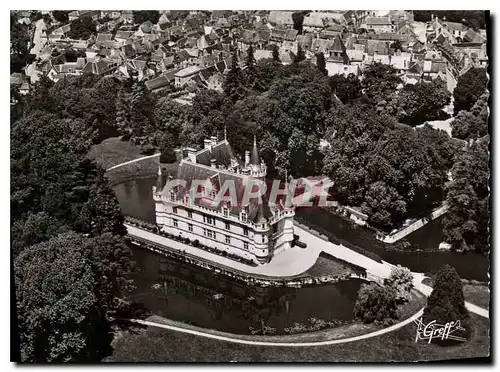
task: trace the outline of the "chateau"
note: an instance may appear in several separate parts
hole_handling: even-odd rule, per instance
[[[269,262],[273,256],[291,247],[294,236],[294,208],[285,206],[281,203],[270,203],[265,195],[259,198],[249,199],[248,203],[242,203],[245,186],[256,180],[265,181],[267,167],[260,158],[255,138],[252,151],[245,151],[245,162],[236,157],[227,139],[220,141],[215,137],[205,140],[203,150],[188,148],[177,151],[181,159],[177,172],[176,179],[186,181],[185,186],[177,185],[164,193],[164,181],[160,167],[157,184],[153,189],[157,224],[163,231],[199,242],[200,244],[262,264]],[[226,183],[234,183],[238,202],[233,205],[228,201],[222,200],[217,203],[216,195]],[[192,185],[194,180],[205,182],[205,186],[195,186],[198,197],[192,198]]]

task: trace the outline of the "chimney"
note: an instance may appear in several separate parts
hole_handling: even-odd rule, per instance
[[[212,136],[210,137],[211,145],[212,147],[216,146],[217,142],[217,138],[216,136]]]
[[[204,142],[204,149],[208,149],[212,150],[211,149],[212,144],[211,139],[205,139]]]
[[[216,159],[214,158],[212,158],[210,164],[211,162],[211,167],[213,168],[217,168],[216,161]]]
[[[247,166],[250,162],[250,151],[245,151],[245,166]]]
[[[186,148],[188,158],[191,162],[196,163],[196,154],[197,150],[193,148]]]

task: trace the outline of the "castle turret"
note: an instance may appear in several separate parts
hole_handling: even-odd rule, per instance
[[[253,148],[251,154],[250,163],[255,166],[260,166],[261,162],[257,147],[256,141],[256,137],[254,135],[254,141]]]
[[[160,163],[158,166],[158,174],[156,188],[156,192],[161,192],[163,188],[163,177]]]
[[[253,147],[251,153],[246,150],[245,163],[245,173],[258,178],[266,176],[267,168],[261,159],[258,151],[256,139],[254,135],[254,140]]]

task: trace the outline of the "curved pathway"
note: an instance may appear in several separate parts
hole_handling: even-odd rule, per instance
[[[129,161],[113,166],[107,169],[106,168],[106,172],[123,166],[151,158],[158,157],[162,154],[158,153],[157,154],[146,156]]]
[[[340,339],[323,341],[309,342],[283,342],[261,341],[245,339],[238,335],[232,335],[224,336],[210,332],[210,330],[201,331],[187,328],[137,319],[131,319],[132,322],[148,326],[151,326],[203,337],[223,341],[240,344],[259,346],[301,347],[322,346],[339,344],[353,342],[383,335],[403,327],[420,318],[423,313],[423,307],[421,310],[409,318],[401,322],[386,328],[373,332],[362,335]]]

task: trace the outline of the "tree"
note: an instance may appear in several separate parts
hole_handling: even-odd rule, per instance
[[[67,23],[69,20],[69,13],[68,11],[54,10],[52,13],[53,16],[55,20],[61,23]]]
[[[300,12],[296,12],[292,13],[293,26],[295,30],[297,30],[299,35],[302,34],[303,30],[303,24],[304,18],[307,13],[306,11],[298,11]]]
[[[147,21],[149,21],[154,24],[157,24],[159,20],[160,16],[160,15],[159,11],[151,10],[145,10],[141,11],[133,11],[133,19],[135,24],[141,24]]]
[[[443,265],[437,272],[433,290],[427,301],[427,305],[424,310],[423,317],[423,322],[427,324],[432,321],[436,321],[437,324],[445,324],[451,322],[460,321],[462,327],[466,328],[466,332],[454,332],[455,336],[467,337],[470,331],[469,318],[469,314],[465,306],[463,287],[459,276],[454,268],[449,265]]]
[[[410,292],[413,287],[413,277],[410,270],[407,268],[399,265],[392,268],[389,278],[385,279],[384,284],[394,289],[396,293],[396,300],[402,302],[407,302],[410,298]]]
[[[446,198],[448,206],[448,211],[443,220],[443,234],[446,242],[450,243],[455,250],[474,250],[486,254],[490,251],[488,227],[489,223],[489,156],[488,149],[489,139],[476,142],[460,155],[452,169],[452,180],[446,189],[447,193]]]
[[[91,35],[96,33],[96,24],[93,19],[89,16],[85,16],[75,20],[71,22],[71,28],[68,33],[68,37],[75,39],[85,40],[89,39]]]
[[[351,73],[346,77],[342,75],[337,74],[329,77],[329,83],[333,93],[338,97],[343,104],[347,103],[362,96],[362,87],[361,82],[358,77]]]
[[[316,54],[316,63],[318,70],[322,73],[326,75],[328,75],[328,71],[326,69],[326,64],[324,54],[321,52]]]
[[[293,64],[295,64],[295,65],[305,60],[306,58],[305,54],[300,45],[298,45],[297,48],[297,53],[293,60]]]
[[[279,47],[275,44],[273,44],[272,47],[272,56],[273,60],[279,63],[281,63],[281,61],[279,55]]]
[[[488,78],[486,73],[486,69],[477,67],[479,68],[472,68],[458,78],[457,84],[453,92],[454,102],[454,112],[455,116],[461,110],[469,111],[483,93],[484,93],[488,83]]]
[[[415,21],[420,22],[426,22],[431,21],[431,15],[435,14],[434,15],[442,19],[444,16],[450,22],[456,22],[461,23],[465,20],[467,20],[466,23],[470,23],[470,26],[476,29],[482,29],[486,28],[486,16],[485,11],[479,10],[466,10],[462,11],[454,10],[413,10]]]
[[[395,92],[397,87],[402,82],[396,71],[392,66],[380,63],[381,62],[376,62],[366,67],[368,68],[364,69],[362,85],[366,95],[370,99],[376,104],[387,99]]]
[[[116,262],[102,261],[102,257],[115,250],[117,241],[107,236],[96,240],[90,240],[79,234],[69,232],[53,238],[46,242],[29,247],[16,258],[14,268],[15,275],[19,333],[21,342],[21,353],[23,362],[97,362],[110,353],[111,331],[107,313],[116,307],[116,297],[129,290],[129,283],[123,276],[125,268]]]
[[[488,122],[489,116],[488,103],[489,93],[486,91],[476,102],[470,111],[461,110],[451,123],[452,131],[452,136],[464,140],[476,139],[485,136],[488,132]]]
[[[132,129],[130,124],[129,115],[129,97],[125,89],[121,89],[118,91],[118,95],[116,99],[116,123],[117,129],[120,134],[124,140],[128,140],[132,133]]]
[[[372,283],[368,285],[362,285],[358,293],[358,297],[354,309],[354,316],[365,323],[382,322],[390,323],[393,319],[397,319],[399,317],[397,309],[396,292],[390,287],[383,287],[375,283]]]
[[[35,60],[35,56],[29,53],[28,44],[31,40],[31,36],[29,26],[18,22],[18,17],[15,13],[11,11],[10,18],[10,65],[11,73],[16,72],[22,72],[22,69]]]
[[[246,69],[244,71],[244,75],[246,88],[258,91],[262,91],[262,87],[260,83],[260,78],[258,69],[256,67],[256,60],[255,60],[253,47],[250,43],[249,49],[248,47],[245,62]]]
[[[329,112],[325,123],[327,127],[325,138],[331,145],[325,152],[323,163],[323,173],[335,181],[332,191],[336,200],[343,205],[356,206],[369,216],[368,220],[371,225],[388,232],[400,226],[406,218],[422,218],[429,214],[432,209],[441,204],[444,198],[444,189],[448,178],[447,174],[452,163],[455,147],[446,135],[442,136],[429,126],[415,131],[407,125],[397,125],[392,117],[377,113],[371,105],[356,102],[352,104],[336,106]]]
[[[236,52],[233,52],[231,67],[224,81],[223,85],[223,89],[224,93],[232,102],[236,102],[244,97],[246,93],[246,90],[244,86],[244,79],[243,74],[238,64],[238,60]]]
[[[319,151],[319,140],[324,127],[324,117],[332,104],[332,94],[326,78],[317,69],[314,65],[307,62],[302,65],[298,66],[297,73],[277,80],[275,82],[267,93],[267,103],[260,109],[262,113],[259,117],[259,133],[266,137],[270,140],[262,145],[270,146],[262,150],[274,155],[266,160],[269,165],[273,164],[280,168],[279,173],[283,176],[288,162],[292,165],[288,170],[289,174],[296,176],[309,175],[313,172],[319,172],[321,165],[321,155]],[[268,137],[263,135],[266,132],[270,133]],[[276,141],[280,144],[277,148]]]
[[[173,148],[167,145],[164,148],[163,146],[161,150],[160,161],[162,163],[173,163],[177,161],[176,153],[175,152]]]
[[[402,46],[400,41],[399,40],[395,40],[390,46],[390,48],[395,50],[396,51],[400,51],[402,50]]]
[[[274,82],[280,78],[284,76],[284,72],[283,65],[273,59],[262,59],[257,62],[257,68],[259,72],[259,83],[261,87],[261,91],[268,91]]]
[[[447,89],[446,82],[438,78],[429,83],[425,82],[421,82],[414,85],[409,84],[399,93],[397,101],[399,110],[398,117],[401,122],[414,126],[419,125],[426,121],[442,119],[443,115],[442,108],[450,102],[451,94]]]

